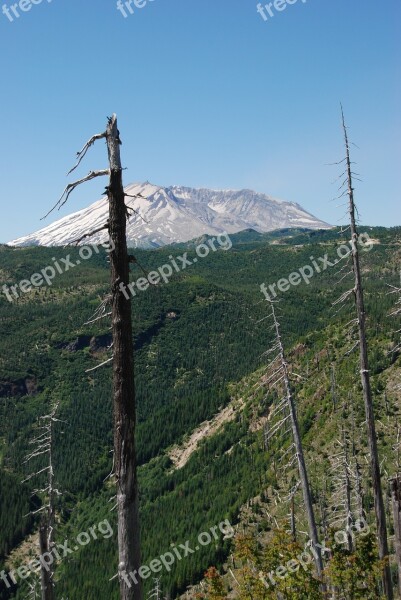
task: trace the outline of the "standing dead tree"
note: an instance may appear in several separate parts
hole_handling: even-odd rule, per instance
[[[291,501],[298,488],[301,487],[306,511],[311,548],[315,559],[316,571],[320,579],[323,573],[323,564],[310,487],[301,438],[293,389],[290,379],[289,366],[287,362],[278,319],[276,315],[275,303],[272,299],[268,300],[272,313],[265,318],[272,318],[273,323],[272,328],[274,332],[274,342],[269,352],[276,354],[268,366],[268,375],[264,385],[281,386],[284,390],[284,397],[279,400],[271,413],[270,418],[277,417],[277,422],[270,428],[269,437],[283,431],[286,424],[290,425],[293,442],[285,453],[286,455],[294,449],[295,453],[289,464],[297,464],[300,479],[296,483],[288,496]]]
[[[331,455],[333,483],[334,487],[333,504],[335,508],[333,514],[334,518],[329,522],[333,526],[344,522],[347,535],[347,543],[349,551],[352,551],[352,545],[351,528],[353,519],[352,512],[352,473],[349,458],[348,441],[344,427],[342,427],[342,439],[337,441],[338,447],[337,454]]]
[[[336,440],[334,452],[329,457],[331,465],[331,480],[334,489],[331,498],[331,505],[332,507],[331,516],[328,520],[329,525],[334,529],[339,527],[346,532],[348,551],[353,551],[353,544],[352,527],[355,521],[364,519],[363,502],[363,492],[361,485],[360,467],[355,454],[352,451],[350,438],[344,424],[341,425],[341,439]]]
[[[398,569],[398,587],[400,596],[401,598],[401,477],[396,477],[390,480],[390,486],[391,492],[394,527],[394,535],[395,541],[394,540]]]
[[[335,530],[339,527],[346,532],[348,551],[353,551],[353,543],[352,526],[356,520],[364,521],[365,517],[361,467],[358,458],[359,447],[355,439],[355,427],[353,405],[351,399],[343,403],[341,412],[340,435],[334,442],[333,447],[329,454],[332,490],[330,497],[330,516],[327,520],[328,525]]]
[[[383,584],[385,595],[388,600],[393,600],[393,593],[390,568],[388,560],[389,556],[385,509],[382,489],[380,465],[378,452],[375,420],[368,354],[368,347],[366,325],[366,314],[360,262],[360,255],[358,243],[359,235],[356,220],[356,208],[354,197],[353,176],[350,155],[350,147],[347,128],[342,107],[342,123],[346,153],[345,161],[346,167],[345,176],[346,193],[348,196],[349,206],[353,272],[355,283],[353,289],[343,295],[344,300],[353,293],[356,308],[358,324],[360,359],[360,370],[364,401],[370,459],[370,463],[374,500],[377,533],[380,559],[385,560],[385,566],[383,572]]]
[[[401,598],[401,428],[397,420],[396,425],[396,441],[393,447],[395,455],[395,462],[396,472],[394,476],[389,479],[391,496],[394,531],[394,544],[398,570],[398,584],[399,594]],[[401,288],[391,286],[392,292],[398,294],[398,300],[390,316],[395,317],[401,315]],[[394,353],[399,352],[401,348],[401,343],[398,343],[392,351]],[[389,421],[391,416],[388,415]],[[400,331],[395,332],[400,334]],[[387,397],[386,402],[387,405]]]
[[[158,600],[162,600],[162,592],[161,588],[160,583],[161,578],[155,578],[154,581],[154,586],[152,590],[151,589],[148,595],[148,599]]]
[[[135,403],[133,340],[131,308],[131,301],[124,296],[122,290],[129,286],[129,269],[130,259],[127,248],[126,232],[127,208],[125,204],[125,195],[122,180],[122,170],[120,154],[120,140],[116,115],[109,119],[106,133],[110,170],[110,178],[107,190],[109,205],[109,232],[113,247],[110,254],[112,295],[111,310],[112,314],[113,356],[114,435],[114,464],[117,488],[118,533],[120,592],[121,600],[142,600],[142,592],[139,585],[132,587],[127,583],[126,573],[138,571],[140,567],[138,492],[135,441],[136,412]]]
[[[54,446],[54,424],[60,420],[55,417],[59,405],[56,403],[49,414],[44,416],[40,419],[44,424],[39,427],[40,434],[30,442],[34,447],[33,451],[26,456],[25,463],[26,463],[44,455],[48,456],[48,462],[46,466],[31,474],[23,481],[26,482],[47,472],[47,483],[44,488],[33,490],[33,494],[37,494],[44,495],[46,499],[45,503],[36,511],[31,514],[43,513],[39,528],[39,543],[41,555],[51,555],[55,544],[55,510],[56,498],[61,493],[55,488],[54,479],[53,454]],[[54,577],[54,562],[47,564],[41,564],[41,594],[42,600],[55,600]],[[36,585],[31,592],[35,594]]]
[[[337,390],[336,371],[334,363],[333,365],[332,363],[330,375],[331,377],[331,393],[333,405],[333,409],[335,412],[337,405]]]
[[[391,291],[392,294],[396,294],[398,295],[398,299],[393,310],[390,314],[391,317],[397,317],[401,315],[401,287],[397,287],[390,285]],[[401,349],[401,342],[398,342],[392,350],[392,353],[396,353],[400,351]],[[401,330],[395,332],[396,334],[400,334]],[[401,270],[400,272],[400,280],[401,278]]]
[[[131,305],[131,298],[125,291],[129,285],[129,264],[135,259],[129,255],[127,247],[126,228],[129,210],[125,202],[126,195],[123,188],[120,149],[121,141],[117,123],[117,118],[114,113],[108,120],[106,131],[92,136],[77,154],[77,162],[69,173],[77,168],[90,148],[96,141],[106,139],[108,153],[109,169],[92,171],[85,177],[67,185],[61,197],[52,210],[65,204],[70,194],[80,185],[97,177],[108,176],[109,180],[106,190],[109,206],[109,218],[103,226],[83,236],[89,238],[103,229],[108,231],[110,242],[111,294],[102,305],[96,318],[92,321],[111,316],[113,357],[94,368],[113,363],[114,450],[114,462],[113,473],[116,479],[118,524],[118,550],[119,558],[118,571],[121,600],[142,600],[143,596],[140,584],[132,585],[127,574],[137,572],[140,567],[140,551],[138,493],[135,441],[136,415],[134,377],[134,362]],[[110,304],[111,310],[107,312],[105,306]]]
[[[39,579],[35,577],[33,581],[30,583],[28,583],[29,590],[28,595],[28,599],[31,600],[38,600],[39,597],[38,592],[38,587]]]

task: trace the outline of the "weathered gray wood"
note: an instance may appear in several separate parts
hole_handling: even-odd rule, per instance
[[[323,572],[323,564],[320,547],[310,488],[304,455],[295,403],[290,380],[288,364],[286,358],[281,336],[279,323],[277,319],[273,301],[270,301],[270,303],[280,358],[286,395],[290,417],[293,439],[296,453],[301,484],[307,517],[310,538],[314,555],[317,574],[321,579]]]
[[[352,522],[351,494],[351,484],[349,468],[348,455],[348,442],[345,431],[344,426],[342,426],[343,448],[344,455],[343,458],[343,469],[345,502],[346,518],[346,530],[348,551],[352,552],[353,548],[353,544],[351,532]]]
[[[106,135],[110,169],[110,180],[107,190],[109,205],[109,231],[113,249],[110,253],[112,297],[113,372],[114,431],[114,460],[117,491],[119,573],[121,600],[142,600],[141,586],[128,579],[127,575],[140,569],[140,548],[138,502],[138,489],[136,465],[135,436],[136,413],[135,402],[133,341],[131,307],[131,300],[127,299],[121,290],[120,285],[129,286],[129,259],[126,238],[126,219],[127,215],[122,178],[122,169],[120,155],[120,140],[116,115],[113,115],[108,124]]]
[[[42,566],[41,571],[41,596],[42,600],[55,600],[54,589],[52,578],[52,571],[47,569]],[[49,523],[45,518],[40,525],[39,533],[40,553],[41,557],[50,551],[49,542]]]
[[[40,429],[41,433],[30,443],[36,444],[33,450],[26,458],[25,463],[36,457],[43,455],[48,455],[48,462],[47,466],[28,476],[24,481],[25,482],[37,477],[47,471],[48,475],[46,488],[39,490],[35,490],[35,494],[39,492],[44,494],[48,502],[31,514],[43,513],[40,524],[39,533],[40,554],[51,554],[55,545],[55,531],[56,497],[59,493],[54,484],[53,452],[54,446],[54,425],[57,420],[55,416],[58,409],[58,403],[56,403],[49,414],[41,417],[45,423]],[[55,600],[56,595],[54,584],[54,575],[55,565],[54,561],[41,564],[40,573],[41,594],[42,600]],[[36,593],[35,588],[35,584],[31,588],[32,595]]]
[[[343,110],[342,113],[342,120],[346,152],[346,170],[347,176],[351,233],[353,269],[355,280],[354,294],[358,320],[360,356],[360,369],[365,409],[372,481],[379,552],[380,559],[387,559],[389,554],[388,545],[385,510],[383,498],[378,450],[372,392],[371,388],[366,329],[366,314],[359,256],[358,241],[359,236],[356,221],[356,211],[354,199],[354,192],[348,135]],[[383,586],[387,600],[393,600],[393,595],[390,568],[387,564],[383,572]]]
[[[401,477],[396,477],[390,480],[391,497],[392,501],[392,506],[394,529],[394,543],[398,569],[398,584],[399,594],[401,598]]]
[[[295,500],[293,495],[291,499],[290,518],[290,523],[291,535],[293,542],[297,542],[296,520],[295,515]]]

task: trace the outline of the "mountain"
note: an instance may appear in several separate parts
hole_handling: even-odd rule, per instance
[[[330,225],[318,219],[303,209],[299,204],[278,200],[264,194],[248,190],[221,190],[199,189],[176,186],[165,188],[148,183],[135,183],[126,187],[127,199],[127,206],[135,211],[130,213],[127,235],[129,245],[133,247],[151,248],[179,242],[185,242],[205,234],[216,235],[223,232],[234,233],[248,229],[264,232],[285,228],[329,229]],[[107,199],[103,198],[87,208],[67,216],[32,234],[9,242],[10,246],[57,246],[70,244],[84,235],[101,227],[106,222],[108,215]],[[107,235],[105,230],[82,240],[81,244],[105,242]]]

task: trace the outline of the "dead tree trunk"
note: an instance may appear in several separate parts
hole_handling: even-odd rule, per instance
[[[58,409],[58,404],[55,404],[49,414],[41,417],[41,419],[45,424],[39,428],[41,432],[36,438],[30,442],[35,445],[33,451],[25,458],[25,464],[33,459],[43,455],[48,455],[48,465],[28,476],[23,482],[26,482],[41,475],[47,471],[47,485],[42,489],[35,489],[33,493],[40,494],[44,494],[48,502],[42,506],[32,514],[43,513],[40,524],[39,531],[39,536],[40,554],[52,554],[55,544],[55,531],[56,497],[61,493],[55,488],[54,481],[53,455],[55,435],[54,425],[58,420],[55,415]],[[41,565],[40,573],[41,591],[41,596],[42,600],[55,600],[54,573],[54,563]],[[32,593],[35,594],[35,585],[31,589]]]
[[[353,548],[353,544],[351,532],[352,530],[352,518],[351,495],[351,485],[349,468],[348,453],[348,442],[345,431],[344,427],[343,425],[342,431],[344,452],[343,469],[345,502],[346,518],[347,545],[350,552],[352,552]]]
[[[291,535],[293,542],[297,542],[296,520],[295,515],[295,500],[293,495],[291,499],[290,518],[290,523]]]
[[[337,405],[337,391],[336,376],[335,367],[336,366],[332,365],[331,370],[331,393],[333,405],[333,411],[336,411]]]
[[[53,453],[54,449],[54,428],[55,416],[58,406],[57,404],[49,421],[50,433],[49,458],[49,488],[48,492],[49,500],[49,506],[47,515],[45,521],[44,532],[40,526],[40,546],[42,546],[42,535],[46,535],[46,540],[47,552],[51,553],[55,545],[55,535],[56,499],[57,491],[54,485]],[[54,575],[54,565],[53,564],[42,567],[41,572],[42,594],[42,600],[55,600]],[[41,556],[43,554],[41,549]]]
[[[109,204],[109,231],[113,249],[110,253],[112,298],[113,372],[114,426],[114,460],[117,491],[118,532],[120,595],[121,600],[142,600],[142,592],[139,584],[130,583],[126,574],[140,570],[139,518],[138,509],[138,490],[136,466],[135,435],[136,412],[135,405],[133,342],[131,308],[131,302],[122,292],[129,286],[129,258],[126,239],[126,225],[127,213],[122,178],[122,169],[120,155],[120,142],[117,119],[114,114],[107,125],[107,142],[110,170],[110,181],[107,189]]]
[[[358,245],[359,236],[356,223],[353,182],[348,135],[343,112],[342,113],[342,120],[346,151],[346,167],[348,187],[349,207],[351,225],[353,270],[355,278],[354,296],[358,318],[361,378],[365,408],[372,480],[377,531],[380,559],[388,560],[388,547],[385,508],[383,499],[375,422],[372,393],[371,389],[366,328],[366,317]],[[383,583],[385,595],[388,600],[393,600],[393,593],[390,568],[387,562],[383,572]]]
[[[80,164],[93,144],[98,140],[106,139],[109,162],[109,168],[90,172],[87,176],[67,185],[61,197],[48,214],[56,208],[64,205],[73,191],[81,184],[99,177],[109,176],[109,183],[106,189],[109,203],[109,220],[100,227],[76,240],[76,244],[103,230],[108,230],[110,238],[111,290],[111,313],[105,311],[105,307],[109,302],[109,297],[101,304],[94,319],[89,324],[112,315],[113,357],[87,372],[92,371],[112,362],[113,366],[114,447],[114,471],[117,489],[118,539],[120,596],[121,600],[143,600],[141,584],[134,584],[140,565],[140,550],[138,496],[135,443],[136,408],[133,365],[134,359],[131,306],[130,296],[126,291],[129,285],[129,258],[126,237],[126,223],[128,216],[128,209],[125,203],[125,193],[123,188],[120,149],[121,142],[117,125],[117,118],[115,114],[109,119],[106,131],[92,136],[77,154],[77,162],[69,172],[73,172]]]
[[[390,480],[391,495],[394,526],[395,541],[394,541],[398,570],[398,585],[400,597],[401,597],[401,477],[396,477]]]
[[[276,315],[273,301],[270,301],[276,336],[276,341],[278,349],[288,408],[289,409],[291,426],[297,460],[300,479],[304,500],[308,523],[310,539],[312,543],[312,549],[315,560],[317,574],[321,579],[323,571],[323,565],[321,553],[311,494],[304,454],[299,427],[297,413],[290,380],[288,366],[281,337],[280,328]]]
[[[42,600],[55,600],[52,572],[50,568],[50,565],[46,565],[46,568],[42,566],[41,571],[41,596]],[[42,522],[40,526],[39,532],[40,556],[47,555],[51,550],[49,543],[49,538],[48,534],[49,528],[49,524],[45,518]]]
[[[154,588],[150,591],[148,595],[148,599],[161,600],[161,595],[160,578],[156,578],[155,580],[154,578]]]
[[[328,524],[327,514],[326,501],[326,495],[327,485],[325,479],[321,489],[318,493],[319,508],[323,537],[325,540],[327,536]]]

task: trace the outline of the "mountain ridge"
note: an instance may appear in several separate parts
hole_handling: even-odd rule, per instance
[[[125,189],[127,196],[127,204],[130,214],[127,226],[127,239],[129,247],[155,248],[174,243],[186,242],[206,234],[217,235],[223,232],[234,233],[248,229],[264,233],[278,229],[290,227],[316,229],[331,229],[330,225],[312,215],[295,202],[283,201],[249,189],[237,190],[218,190],[180,186],[161,187],[147,182],[130,184]],[[61,218],[42,229],[10,241],[7,245],[16,246],[52,246],[72,244],[82,237],[80,244],[95,243],[99,244],[107,241],[107,234],[105,230],[94,232],[106,223],[108,213],[107,198],[103,197],[86,208]]]

